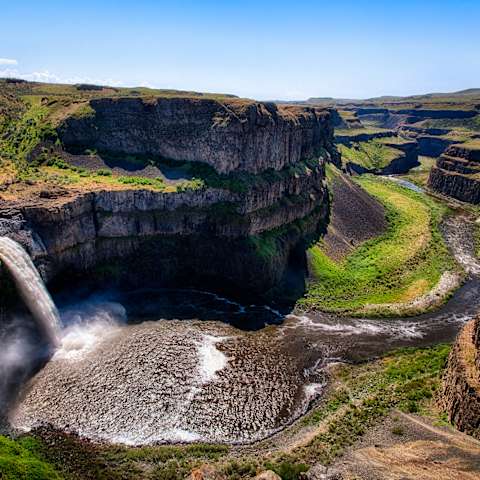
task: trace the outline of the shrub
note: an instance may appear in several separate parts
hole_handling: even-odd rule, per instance
[[[100,176],[112,176],[112,171],[109,169],[100,169],[96,171],[96,174]]]

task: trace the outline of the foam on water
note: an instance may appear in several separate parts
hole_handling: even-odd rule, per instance
[[[311,383],[304,386],[304,394],[306,402],[310,403],[322,393],[325,387],[325,383]]]
[[[293,320],[293,324],[289,323],[283,328],[304,328],[329,332],[336,333],[348,336],[355,335],[369,335],[374,336],[387,334],[393,336],[407,338],[420,338],[425,336],[420,324],[413,322],[393,320],[385,321],[380,321],[361,319],[346,319],[341,321],[332,319],[318,320],[314,320],[307,316],[299,316],[291,314],[285,318]]]
[[[230,337],[218,337],[210,335],[204,335],[202,340],[198,347],[199,363],[199,373],[202,383],[206,383],[216,379],[217,377],[217,372],[225,368],[228,363],[228,357],[216,347],[216,344],[228,339]]]
[[[98,437],[113,443],[117,443],[129,446],[135,446],[147,443],[149,444],[170,442],[177,443],[186,443],[197,442],[201,440],[201,436],[194,432],[177,428],[171,428],[173,429],[160,430],[156,434],[145,437],[142,432],[136,433],[131,432],[127,434],[115,435],[103,434]],[[80,435],[87,436],[89,435],[83,435],[83,432],[79,432]]]

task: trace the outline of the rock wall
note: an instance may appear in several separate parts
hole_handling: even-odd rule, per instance
[[[259,297],[271,296],[288,280],[293,263],[304,269],[306,244],[325,230],[329,211],[329,200],[325,180],[325,163],[336,158],[330,112],[316,109],[280,108],[270,104],[244,103],[220,103],[212,100],[178,99],[158,99],[149,104],[142,99],[92,100],[96,113],[91,117],[66,119],[59,129],[68,147],[86,141],[89,147],[136,153],[150,152],[184,160],[206,161],[223,173],[242,169],[254,174],[246,190],[241,192],[209,187],[188,191],[167,193],[132,187],[92,188],[88,191],[67,187],[55,192],[44,191],[36,192],[16,201],[0,199],[0,235],[7,235],[23,244],[31,255],[43,277],[52,287],[70,285],[78,279],[84,284],[133,287],[146,286],[191,286]]]
[[[434,190],[440,193],[457,199],[466,202],[476,204],[480,204],[480,144],[477,140],[472,142],[458,145],[451,145],[439,158],[436,165],[431,169],[429,180],[429,186]]]
[[[447,411],[450,421],[460,430],[480,439],[480,316],[466,324],[459,335],[450,354],[446,371],[444,375],[440,401],[443,408]]]
[[[58,127],[59,137],[67,149],[87,148],[118,153],[145,155],[154,155],[174,160],[203,162],[211,165],[220,173],[243,171],[258,173],[267,169],[279,170],[318,153],[321,148],[329,149],[332,139],[333,126],[331,119],[332,113],[327,110],[308,107],[280,106],[274,104],[232,99],[216,100],[189,98],[156,98],[149,100],[138,98],[103,98],[89,101],[90,110],[82,116],[77,114],[67,117]]]
[[[386,131],[367,132],[369,131],[363,132],[359,131],[345,134],[339,134],[335,135],[335,141],[338,143],[344,144],[348,146],[355,142],[366,142],[378,138],[384,138],[389,137],[396,134],[393,130],[384,130]]]
[[[427,135],[417,136],[417,140],[419,147],[419,154],[422,155],[432,157],[438,157],[445,152],[446,149],[451,145],[455,143],[455,140],[453,140],[436,136]]]
[[[254,294],[262,294],[275,287],[286,273],[291,253],[306,242],[309,235],[319,235],[325,226],[328,213],[328,196],[323,180],[323,165],[303,183],[305,191],[297,195],[285,195],[275,201],[281,189],[278,185],[270,191],[265,190],[241,197],[222,190],[209,189],[204,191],[169,194],[145,190],[97,191],[79,194],[68,194],[65,198],[45,199],[0,208],[0,235],[7,235],[23,244],[28,250],[45,280],[60,282],[79,276],[134,286],[149,284],[163,286],[188,284],[194,286],[219,284]],[[263,255],[257,243],[262,241],[262,235],[266,235],[273,244],[272,256]]]

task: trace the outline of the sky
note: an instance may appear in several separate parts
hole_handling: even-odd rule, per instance
[[[94,0],[0,0],[0,77],[11,76],[40,81],[68,83],[96,83],[117,86],[141,86],[227,93],[263,100],[272,99],[298,100],[313,97],[364,98],[382,95],[406,95],[430,92],[447,92],[480,86],[480,0],[404,0],[400,1],[356,0],[240,0],[236,1],[190,0],[167,1],[159,0],[114,1]]]

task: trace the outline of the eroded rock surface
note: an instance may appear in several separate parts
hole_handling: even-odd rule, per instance
[[[441,403],[448,413],[450,421],[460,430],[480,439],[480,316],[466,325],[458,336],[449,358],[447,369],[443,379],[443,388],[441,394]]]
[[[438,160],[436,166],[433,167],[430,174],[429,184],[431,188],[438,192],[465,202],[476,204],[480,203],[480,140],[477,139],[463,144],[450,146]]]
[[[90,101],[91,112],[83,116],[73,115],[65,118],[58,128],[65,148],[84,147],[112,152],[119,155],[150,154],[176,160],[209,163],[224,179],[230,174],[242,175],[242,188],[229,188],[228,182],[217,187],[205,186],[194,190],[166,192],[117,185],[110,188],[90,186],[86,188],[71,186],[38,191],[29,186],[25,195],[8,192],[0,196],[0,235],[7,235],[20,242],[30,253],[45,280],[63,282],[65,277],[88,276],[90,280],[136,285],[221,287],[233,291],[263,294],[277,287],[287,277],[291,256],[299,254],[310,236],[318,236],[324,230],[329,206],[325,180],[325,163],[336,159],[337,153],[333,143],[332,111],[308,107],[278,107],[273,104],[231,99],[218,100],[191,98],[103,98]]]
[[[85,147],[121,153],[158,155],[169,159],[195,161],[209,163],[221,174],[239,170],[257,173],[270,168],[278,170],[315,154],[318,149],[326,147],[331,140],[333,127],[330,121],[330,113],[325,110],[306,107],[279,107],[272,103],[261,103],[245,100],[211,100],[188,98],[160,98],[149,100],[134,98],[106,99],[89,101],[94,114],[81,117],[68,117],[59,128],[60,138],[66,147]]]

